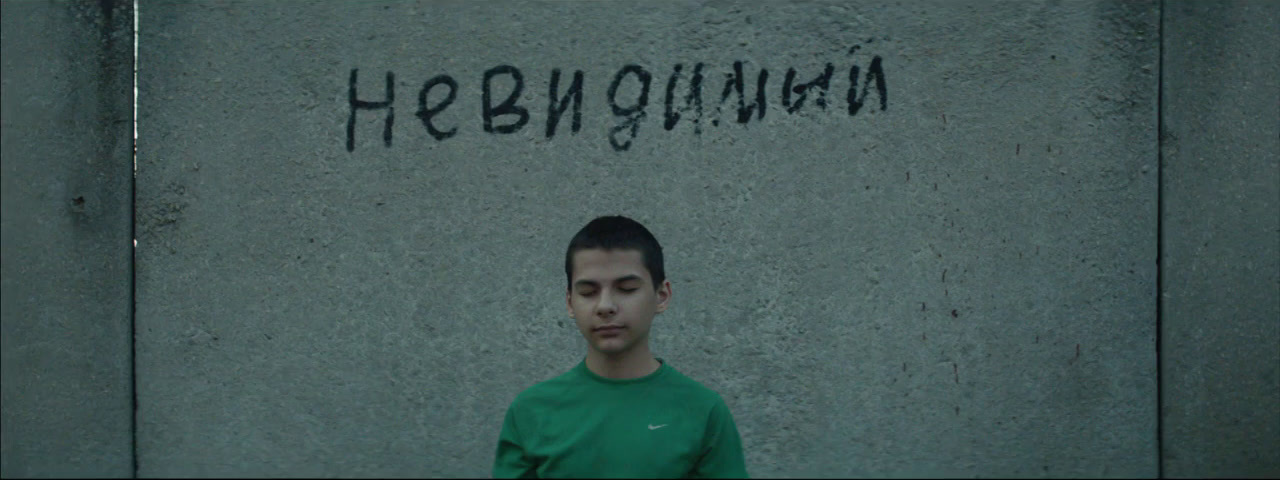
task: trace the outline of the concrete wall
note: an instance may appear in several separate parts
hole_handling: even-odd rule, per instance
[[[563,308],[562,254],[571,234],[596,215],[626,214],[646,224],[664,245],[675,298],[654,326],[653,350],[671,365],[725,395],[742,434],[750,474],[756,477],[932,476],[1129,477],[1275,474],[1280,443],[1275,405],[1277,340],[1276,113],[1275,6],[1258,4],[1184,5],[1152,2],[911,3],[890,8],[827,1],[766,5],[718,2],[620,3],[401,3],[145,2],[141,7],[136,344],[137,432],[129,432],[127,278],[127,252],[87,259],[129,223],[127,169],[86,173],[82,154],[115,138],[73,105],[116,105],[78,97],[95,88],[91,62],[36,63],[65,50],[69,59],[92,58],[100,24],[71,22],[88,7],[4,3],[4,475],[487,477],[503,410],[520,390],[573,366],[586,349]],[[99,138],[31,144],[11,119],[28,118],[33,130],[52,137],[61,125],[99,126]],[[53,408],[70,388],[109,394]],[[1157,253],[1163,253],[1164,296],[1157,300]],[[52,145],[65,168],[41,164]],[[102,225],[84,234],[91,207]],[[1157,327],[1165,364],[1157,375]],[[1163,43],[1164,108],[1158,101]],[[33,84],[29,70],[57,79]]]
[[[132,7],[125,2],[7,2],[0,3],[2,91],[0,219],[0,342],[2,346],[0,438],[0,476],[7,478],[36,477],[128,477],[133,475],[131,351],[132,69]]]
[[[1163,471],[1169,477],[1280,477],[1280,120],[1280,30],[1280,2],[1253,1],[1225,3],[1170,2],[1165,12],[1162,156],[1163,160],[1162,329]]]
[[[1158,3],[915,3],[886,9],[823,1],[778,5],[710,2],[623,3],[396,3],[148,2],[141,10],[138,242],[138,475],[487,476],[504,410],[518,391],[571,367],[586,351],[563,306],[562,254],[571,235],[595,215],[624,213],[651,227],[666,249],[675,303],[655,324],[653,349],[675,367],[722,393],[736,416],[753,476],[1154,476],[1157,472],[1156,295]],[[700,62],[702,117],[692,108],[666,129],[667,89],[678,64],[671,110],[682,107]],[[581,70],[581,110],[570,95],[550,136],[547,124]],[[801,104],[795,88],[818,79]],[[782,88],[794,67],[790,96]]]

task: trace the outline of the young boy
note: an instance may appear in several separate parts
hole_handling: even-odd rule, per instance
[[[596,217],[574,236],[566,253],[565,268],[568,284],[566,299],[568,312],[589,345],[585,359],[564,374],[533,385],[518,395],[507,410],[497,446],[493,472],[494,478],[618,477],[641,478],[747,478],[740,437],[729,409],[719,394],[684,375],[650,352],[648,341],[653,316],[665,310],[671,295],[670,281],[666,281],[660,244],[644,226],[624,216]]]

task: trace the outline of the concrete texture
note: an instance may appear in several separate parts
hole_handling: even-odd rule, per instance
[[[128,477],[133,475],[131,362],[132,40],[132,7],[126,2],[7,2],[0,3],[0,28],[2,95],[0,237],[0,341],[3,345],[0,404],[0,476],[6,478],[73,477]]]
[[[140,418],[136,437],[131,429],[129,315],[129,7],[111,2],[4,2],[3,7],[3,316],[3,477],[130,476],[136,439],[140,476],[487,476],[502,411],[518,391],[574,365],[586,349],[562,311],[560,259],[569,236],[593,216],[622,212],[646,223],[665,245],[675,303],[655,324],[654,351],[725,396],[738,419],[752,476],[1156,476],[1159,457],[1166,477],[1278,476],[1280,468],[1280,287],[1280,127],[1276,4],[1264,3],[1155,3],[989,4],[930,3],[880,8],[821,2],[763,6],[717,2],[661,3],[638,9],[620,4],[526,3],[501,7],[444,2],[379,4],[145,3],[144,13],[138,341]],[[1156,177],[1163,178],[1162,432],[1155,431]],[[1162,170],[1156,171],[1156,72],[1163,70]]]
[[[623,213],[644,222],[664,244],[674,293],[672,308],[656,320],[652,349],[676,368],[723,394],[738,421],[752,477],[1059,476],[1156,476],[1156,289],[1158,4],[1150,2],[905,3],[891,8],[822,1],[763,6],[754,2],[574,3],[148,2],[142,6],[138,226],[138,459],[140,476],[487,476],[505,407],[520,390],[571,367],[586,351],[564,310],[561,260],[570,235],[596,215]],[[698,63],[703,63],[702,118],[691,107],[667,130],[666,89],[678,63],[671,113],[680,112]],[[582,70],[579,131],[573,128],[572,80]],[[788,67],[809,96],[782,95]],[[761,68],[768,69],[763,117],[755,94]],[[834,65],[822,108],[817,97],[827,63]],[[549,110],[563,112],[549,136]]]
[[[1162,167],[1163,171],[1162,319],[1163,473],[1172,478],[1280,477],[1280,249],[1280,49],[1280,3],[1261,1],[1237,2],[1170,2],[1165,7],[1163,37],[1164,54]]]

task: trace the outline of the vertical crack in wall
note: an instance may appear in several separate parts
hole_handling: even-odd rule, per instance
[[[133,33],[133,91],[132,103],[133,107],[133,167],[133,174],[136,179],[137,172],[137,126],[138,122],[137,109],[137,101],[138,85],[137,81],[138,65],[138,61],[137,57],[138,51],[138,0],[133,0]],[[136,248],[136,237],[133,244]]]
[[[1163,286],[1164,198],[1163,194],[1164,180],[1163,176],[1164,164],[1162,145],[1165,137],[1163,121],[1163,94],[1165,38],[1165,0],[1161,0],[1159,6],[1157,90],[1157,177],[1156,288],[1156,337],[1155,341],[1156,363],[1156,414],[1157,478],[1164,478],[1163,387],[1163,359],[1161,350],[1163,333],[1162,318]]]
[[[131,442],[132,478],[138,478],[138,413],[136,343],[137,334],[136,325],[137,298],[136,294],[137,250],[136,227],[137,183],[137,125],[138,115],[137,104],[138,82],[137,72],[138,62],[138,0],[132,0],[132,66],[133,64],[131,97],[132,111],[132,146],[131,155],[132,165],[131,186],[130,190],[131,202],[129,219],[130,223],[131,254],[130,267],[130,359],[131,381]]]

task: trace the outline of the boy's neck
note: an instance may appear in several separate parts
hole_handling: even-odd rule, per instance
[[[589,351],[585,361],[587,368],[595,374],[605,378],[616,379],[632,379],[646,376],[656,371],[661,365],[649,351],[637,352],[622,358],[612,358],[595,351]]]

